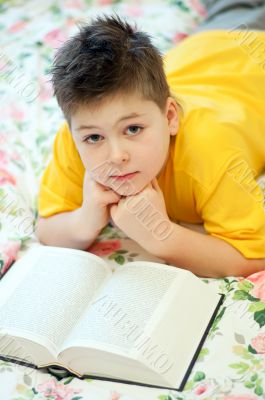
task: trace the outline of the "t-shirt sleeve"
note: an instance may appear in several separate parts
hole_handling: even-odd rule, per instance
[[[52,156],[42,176],[40,183],[38,199],[38,212],[40,217],[48,217],[57,213],[74,210],[82,205],[83,191],[83,187],[84,167],[74,142],[67,123],[65,121],[58,131],[54,139]]]
[[[265,258],[265,215],[264,194],[261,187],[257,183],[254,172],[248,163],[241,154],[237,154],[229,158],[220,169],[215,179],[208,188],[205,187],[197,181],[194,184],[197,209],[204,222],[204,227],[209,234],[226,241],[239,251],[243,255],[247,258]]]

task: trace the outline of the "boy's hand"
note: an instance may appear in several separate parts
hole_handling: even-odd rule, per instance
[[[115,203],[119,201],[121,197],[118,193],[115,192],[111,189],[99,183],[94,179],[89,171],[86,170],[83,183],[83,203],[81,207],[83,211],[82,214],[84,218],[82,222],[88,226],[90,231],[99,233],[104,227],[108,224],[110,216],[109,205]]]
[[[117,205],[115,204],[110,207],[110,213],[113,220],[117,227],[123,231],[128,237],[137,242],[148,251],[152,252],[165,235],[165,229],[171,229],[171,223],[167,214],[166,207],[163,194],[159,186],[156,177],[140,192],[135,195],[125,197],[120,200]],[[160,236],[160,231],[163,231]]]

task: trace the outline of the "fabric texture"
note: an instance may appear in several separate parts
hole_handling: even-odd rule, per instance
[[[207,10],[207,17],[195,30],[195,32],[217,29],[231,29],[236,27],[240,27],[240,29],[257,30],[265,30],[265,0],[203,0],[202,2]]]
[[[174,1],[170,0],[128,0],[124,1],[100,0],[48,0],[44,2],[7,0],[0,3],[0,22],[1,42],[0,65],[0,92],[2,101],[0,111],[0,269],[1,285],[16,259],[24,256],[30,248],[40,245],[34,234],[34,222],[37,217],[37,190],[40,177],[51,156],[52,144],[56,131],[64,120],[53,97],[47,72],[50,67],[55,49],[77,30],[75,24],[99,13],[117,12],[136,22],[151,34],[163,53],[188,36],[205,17],[207,13],[199,0]],[[251,275],[246,279],[238,277],[202,280],[219,293],[225,294],[225,301],[215,321],[196,362],[183,392],[172,391],[91,379],[82,380],[71,376],[58,380],[47,371],[30,369],[24,366],[0,360],[0,399],[7,400],[149,400],[193,400],[198,399],[221,400],[258,400],[264,398],[265,378],[264,348],[265,338],[265,271]],[[107,225],[90,250],[105,260],[112,269],[122,268],[126,261],[158,261],[117,229]],[[16,340],[13,344],[21,354],[29,354]],[[265,175],[257,180],[265,188]],[[236,209],[241,201],[238,197]],[[48,323],[43,319],[44,328]]]

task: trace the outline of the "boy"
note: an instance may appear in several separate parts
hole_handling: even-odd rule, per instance
[[[199,29],[205,30],[187,38],[165,56],[165,73],[161,56],[145,33],[137,31],[117,16],[98,18],[65,43],[55,56],[52,79],[55,94],[66,119],[55,138],[53,156],[43,175],[39,197],[39,217],[36,233],[42,243],[49,245],[88,249],[111,218],[115,225],[149,252],[176,266],[188,269],[202,277],[244,276],[265,269],[265,214],[263,206],[263,195],[255,180],[265,170],[265,74],[261,67],[242,46],[240,40],[252,31],[222,27],[208,31],[206,26],[216,18],[209,7],[210,18]],[[186,228],[185,224],[204,224],[205,234]],[[218,17],[229,8],[226,0],[213,3],[213,8],[219,3]],[[265,41],[265,33],[256,30],[257,44]],[[151,216],[144,213],[145,209],[151,210]]]

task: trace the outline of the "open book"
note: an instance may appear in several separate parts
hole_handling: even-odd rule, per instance
[[[161,388],[182,390],[194,364],[223,298],[204,282],[189,271],[160,263],[145,261],[130,262],[112,269],[102,258],[86,251],[40,245],[30,249],[9,269],[0,282],[0,358],[36,368],[46,368],[60,377],[60,371],[82,378],[102,379]]]

